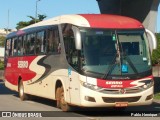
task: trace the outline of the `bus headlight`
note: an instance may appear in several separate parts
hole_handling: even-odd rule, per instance
[[[140,87],[143,89],[147,89],[153,86],[154,84],[154,82],[151,78],[150,80],[140,81],[144,83],[146,83],[142,86]]]
[[[98,91],[102,89],[102,88],[95,85],[89,84],[91,83],[83,82],[81,80],[81,85],[92,90]]]

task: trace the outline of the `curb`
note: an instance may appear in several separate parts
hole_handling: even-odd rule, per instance
[[[158,99],[154,99],[153,102],[160,104],[160,100]]]

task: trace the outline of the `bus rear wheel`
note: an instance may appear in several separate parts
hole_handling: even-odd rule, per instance
[[[19,91],[18,89],[19,93],[19,96],[21,100],[22,101],[27,100],[27,96],[24,92],[24,87],[22,79],[19,84]]]
[[[59,104],[58,104],[60,107],[62,111],[66,112],[71,111],[71,107],[72,106],[68,105],[69,104],[65,101],[64,90],[62,86],[59,90],[59,98],[60,96],[59,100]]]

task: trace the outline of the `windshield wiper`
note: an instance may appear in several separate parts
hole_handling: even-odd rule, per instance
[[[112,71],[117,64],[118,63],[114,63],[116,62],[117,54],[116,54],[111,63],[111,64],[105,73],[102,77],[104,79],[106,79],[108,76]]]
[[[116,48],[117,52],[115,55],[115,56],[112,61],[110,66],[107,70],[107,71],[103,76],[103,77],[101,78],[106,79],[108,76],[113,70],[118,63],[120,64],[120,67],[121,68],[122,65],[121,66],[122,62],[121,56],[121,52],[120,47],[122,49],[120,45],[120,43],[119,39],[117,35],[117,34],[116,30],[115,33],[117,41],[116,40],[117,44],[116,42],[117,47],[116,45],[117,49]],[[121,72],[121,76],[122,74],[122,73],[121,69],[120,70]],[[118,56],[118,61],[117,59]]]
[[[136,68],[130,59],[127,55],[123,56],[127,58],[126,59],[129,64],[135,73],[138,74],[138,72]]]

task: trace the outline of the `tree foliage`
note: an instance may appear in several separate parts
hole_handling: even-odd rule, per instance
[[[44,20],[47,16],[45,15],[38,14],[38,18],[36,19],[35,17],[31,16],[26,16],[28,17],[32,20],[28,21],[21,21],[18,23],[17,24],[16,30],[17,29],[18,30],[25,27],[35,23],[36,21],[36,23]]]
[[[153,50],[152,57],[152,61],[153,65],[158,64],[160,65],[160,33],[158,33],[156,34],[157,40],[157,49],[155,50]]]
[[[4,62],[0,60],[0,70],[4,70]]]
[[[5,37],[4,36],[0,36],[0,47],[4,47],[5,39]]]

